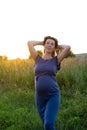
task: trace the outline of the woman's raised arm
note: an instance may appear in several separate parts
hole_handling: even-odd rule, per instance
[[[58,45],[58,49],[62,51],[58,54],[57,58],[58,56],[58,62],[60,63],[66,56],[69,52],[70,50],[70,46],[68,45]]]
[[[28,48],[31,55],[34,60],[36,60],[36,58],[38,54],[34,47],[34,46],[39,45],[43,45],[43,42],[37,41],[28,41],[27,45],[28,43]]]

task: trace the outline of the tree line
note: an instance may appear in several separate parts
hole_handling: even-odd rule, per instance
[[[0,55],[0,60],[8,60],[8,58],[9,57],[5,56]]]
[[[72,57],[76,57],[76,55],[71,51],[70,51],[65,58]],[[40,50],[37,50],[38,54],[42,56],[43,54],[44,53]],[[60,53],[58,49],[56,52],[57,54]],[[30,54],[29,57],[30,60],[32,58]]]
[[[71,57],[75,57],[76,55],[71,51],[67,54],[66,58]],[[0,56],[0,60],[8,60],[8,57],[4,55],[5,56],[1,55]],[[40,50],[37,50],[38,54],[42,56],[43,54],[44,53]],[[59,50],[57,50],[56,52],[58,55],[59,51]],[[30,54],[29,57],[30,60],[32,58]]]

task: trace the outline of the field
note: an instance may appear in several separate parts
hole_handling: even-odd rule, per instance
[[[34,69],[33,71],[34,61],[33,63],[32,59],[26,60],[15,59],[17,60],[1,60],[0,63],[0,130],[43,130],[43,127],[36,108],[35,106],[34,97],[35,90],[34,85],[34,73],[33,75]],[[60,110],[56,120],[56,130],[86,130],[87,128],[87,57],[77,57],[75,58],[67,58],[62,62],[60,71],[57,74],[56,78],[60,86],[61,94],[61,101]]]

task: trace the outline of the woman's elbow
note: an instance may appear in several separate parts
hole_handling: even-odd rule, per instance
[[[31,45],[31,42],[29,40],[27,43],[28,47],[32,46]]]
[[[30,41],[28,41],[27,44],[28,46],[30,43]]]

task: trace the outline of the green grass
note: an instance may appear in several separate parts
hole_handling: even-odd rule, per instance
[[[34,76],[33,71],[34,63],[31,58],[31,60],[22,60],[4,61],[0,61],[0,130],[43,130],[43,127],[39,116],[35,105],[35,100],[34,93],[35,95],[34,80]],[[59,113],[56,120],[56,129],[59,130],[86,130],[87,126],[87,75],[87,58],[69,58],[67,59],[66,59],[62,62],[60,71],[57,74],[56,78],[59,84],[61,92],[61,103]]]
[[[37,111],[34,104],[34,96],[33,98],[34,92],[27,90],[18,89],[16,90],[7,92],[3,94],[3,95],[0,99],[1,100],[0,105],[0,130],[24,130],[29,129],[31,130],[36,128],[34,127],[38,127],[37,123],[38,125],[40,121],[35,118],[39,115],[37,115]],[[36,122],[33,121],[36,120]]]

